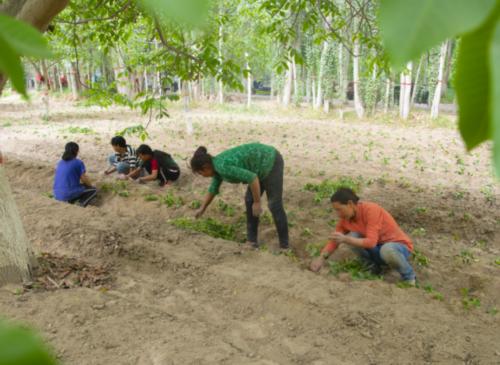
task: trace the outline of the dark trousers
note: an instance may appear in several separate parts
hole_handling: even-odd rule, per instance
[[[288,226],[287,216],[283,206],[283,185],[284,161],[281,154],[277,152],[275,161],[273,167],[268,176],[260,181],[261,195],[266,192],[268,202],[268,206],[273,218],[277,231],[281,248],[288,248],[289,243]],[[253,197],[249,187],[245,196],[247,223],[247,240],[251,242],[258,243],[257,239],[258,233],[259,218],[254,216],[252,211]]]
[[[97,193],[97,189],[94,187],[86,187],[82,194],[77,197],[72,199],[68,201],[71,205],[72,204],[78,203],[81,207],[86,207],[92,200],[96,198]]]
[[[170,181],[175,181],[179,178],[180,174],[180,170],[168,169],[164,169],[160,168],[159,171],[158,175],[159,181],[159,185],[162,186],[169,182]]]

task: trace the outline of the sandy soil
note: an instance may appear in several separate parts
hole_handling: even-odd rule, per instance
[[[186,114],[174,107],[170,119],[151,123],[149,144],[172,153],[183,169],[182,178],[170,191],[185,202],[182,206],[169,208],[157,201],[145,201],[145,195],[166,195],[166,191],[153,186],[127,185],[128,197],[101,191],[98,205],[84,209],[50,200],[53,169],[66,142],[73,139],[81,145],[81,155],[98,187],[113,181],[99,174],[106,166],[109,139],[116,131],[145,121],[137,113],[118,108],[106,110],[76,106],[68,102],[51,102],[51,119],[42,121],[43,107],[37,100],[31,106],[6,97],[0,101],[0,147],[8,157],[7,171],[28,235],[38,251],[76,258],[91,265],[111,267],[112,282],[105,286],[51,290],[29,290],[21,294],[13,287],[0,288],[0,313],[5,317],[31,324],[43,334],[64,364],[489,364],[500,364],[500,290],[499,265],[494,262],[500,258],[500,188],[491,175],[489,144],[467,155],[455,130],[432,127],[418,117],[411,126],[394,121],[387,123],[339,121],[333,116],[315,116],[305,110],[282,111],[265,102],[248,111],[237,105],[216,108],[200,107]],[[201,199],[209,181],[191,175],[186,164],[196,146],[204,145],[214,154],[227,147],[248,141],[259,141],[275,145],[283,154],[286,162],[285,203],[291,222],[291,244],[297,257],[272,254],[278,243],[272,223],[264,221],[259,236],[269,250],[247,251],[238,244],[179,229],[167,222],[173,218],[194,216],[189,203]],[[324,242],[332,228],[327,224],[333,217],[326,200],[316,203],[312,192],[304,191],[304,184],[342,177],[362,178],[361,197],[384,205],[415,241],[416,248],[430,260],[428,266],[415,265],[422,288],[402,289],[395,285],[397,277],[391,273],[382,280],[356,281],[347,274],[330,275],[326,269],[318,275],[307,271],[306,244]],[[220,198],[235,210],[229,217],[215,203],[205,215],[227,223],[236,223],[243,214],[244,186],[224,184]],[[463,305],[465,288],[480,306],[467,309]],[[444,296],[442,301],[423,289],[428,284]],[[194,134],[190,136],[184,131],[187,118],[194,123]],[[339,249],[333,260],[349,257],[347,250]],[[89,128],[91,133],[76,133],[71,127]],[[139,140],[128,138],[135,145]]]

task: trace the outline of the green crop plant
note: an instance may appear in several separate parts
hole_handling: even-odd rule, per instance
[[[144,200],[147,201],[157,201],[159,200],[159,196],[155,194],[147,194],[144,196]]]
[[[305,247],[306,252],[308,253],[310,257],[316,257],[320,256],[321,250],[323,246],[321,243],[308,243]]]
[[[469,310],[473,308],[478,308],[481,306],[481,302],[479,298],[472,296],[469,289],[467,288],[463,288],[461,289],[462,299],[462,303],[463,307],[467,310]]]
[[[413,260],[417,265],[421,267],[425,267],[429,266],[430,261],[428,257],[423,254],[420,250],[414,249],[412,256]]]
[[[175,196],[172,191],[168,191],[165,195],[160,198],[160,202],[168,207],[173,207],[174,205],[177,209],[178,208],[184,205],[184,201],[183,201],[182,197]]]
[[[201,201],[197,200],[193,200],[190,204],[189,207],[192,209],[198,209],[200,208],[202,204]]]
[[[423,288],[425,291],[432,295],[432,298],[437,300],[442,301],[444,300],[444,296],[440,292],[435,290],[430,284],[426,284]]]
[[[111,192],[119,196],[124,197],[129,197],[129,193],[127,189],[127,183],[124,181],[115,181],[117,182],[109,183],[103,183],[100,188],[101,191],[106,192]]]
[[[178,218],[171,221],[172,224],[177,227],[194,231],[203,233],[215,238],[219,238],[234,241],[238,241],[237,236],[239,225],[237,224],[227,224],[223,223],[211,218],[201,219],[196,220],[189,218]]]
[[[218,206],[218,210],[228,217],[233,217],[235,214],[235,208],[227,203],[223,200],[219,200],[217,206]]]
[[[330,274],[337,275],[340,273],[345,272],[350,274],[353,280],[380,280],[382,277],[378,275],[374,275],[359,259],[348,259],[341,261],[329,261]]]

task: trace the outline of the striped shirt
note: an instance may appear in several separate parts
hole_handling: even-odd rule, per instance
[[[137,165],[137,157],[135,149],[131,146],[130,145],[126,145],[126,152],[122,154],[118,153],[115,153],[116,159],[116,163],[124,162],[125,163],[129,164],[130,168],[135,168]]]

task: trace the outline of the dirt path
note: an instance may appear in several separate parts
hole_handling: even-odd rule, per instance
[[[454,132],[445,129],[409,128],[358,123],[354,124],[271,116],[269,123],[263,115],[202,111],[192,113],[195,136],[185,136],[183,115],[174,111],[173,119],[152,129],[152,146],[166,146],[179,161],[189,156],[195,145],[204,144],[216,153],[225,145],[256,139],[276,145],[286,156],[286,206],[294,224],[291,228],[292,246],[300,259],[241,249],[238,244],[175,228],[166,220],[193,215],[189,203],[201,197],[208,182],[186,173],[172,191],[185,204],[170,208],[156,201],[145,201],[145,194],[166,195],[165,190],[134,185],[127,186],[128,198],[104,191],[98,206],[85,209],[55,202],[43,194],[50,192],[54,165],[66,140],[78,140],[82,148],[82,156],[99,186],[111,183],[96,173],[104,168],[109,137],[117,130],[137,123],[137,115],[120,109],[107,112],[68,107],[58,112],[48,124],[38,120],[28,108],[13,103],[0,108],[0,145],[9,159],[7,170],[28,235],[38,250],[75,257],[92,264],[110,264],[114,281],[108,288],[79,288],[13,295],[10,288],[0,289],[0,312],[3,316],[32,324],[44,334],[65,364],[500,364],[500,318],[492,311],[500,306],[499,266],[493,263],[500,255],[499,230],[500,216],[499,191],[488,174],[488,150],[484,148],[469,156],[464,154]],[[304,270],[305,245],[328,238],[330,214],[326,202],[315,203],[313,193],[303,191],[304,184],[345,176],[354,177],[363,174],[361,195],[385,205],[416,241],[416,246],[429,260],[428,266],[416,268],[420,279],[444,295],[442,301],[422,289],[400,289],[391,275],[384,281],[353,281],[347,273],[334,278],[326,272],[316,275]],[[235,210],[230,217],[215,205],[207,214],[221,221],[232,224],[241,218],[243,187],[224,185],[222,199]],[[268,222],[261,227],[261,239],[272,249],[276,244],[274,229]],[[464,288],[481,303],[479,308],[464,309],[461,292]],[[87,127],[97,134],[70,133],[70,126]],[[436,145],[448,149],[448,153],[433,153]],[[350,255],[343,250],[335,255],[337,260]],[[463,172],[456,164],[456,159],[463,159]]]

